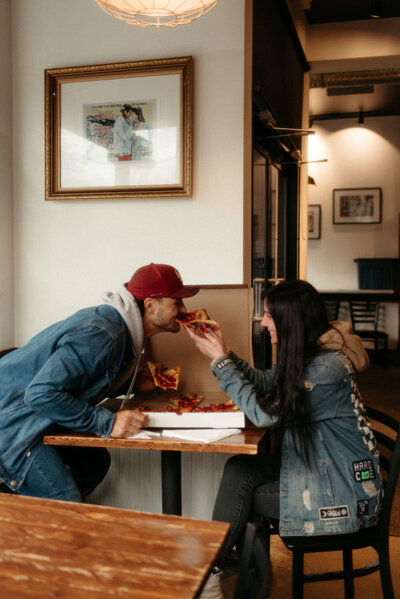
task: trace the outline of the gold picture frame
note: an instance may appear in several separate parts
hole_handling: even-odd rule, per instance
[[[193,61],[191,56],[183,57],[49,69],[45,69],[45,200],[119,199],[164,197],[189,197],[192,192],[192,127]]]

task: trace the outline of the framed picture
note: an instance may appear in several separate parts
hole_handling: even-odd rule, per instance
[[[192,184],[192,57],[187,57],[49,69],[45,70],[45,147],[46,155],[45,178],[46,200],[106,199],[190,196]]]
[[[308,207],[308,239],[321,239],[321,206],[318,204],[309,204]]]
[[[381,223],[382,197],[382,192],[381,188],[356,188],[352,189],[337,189],[333,190],[333,224],[374,224]]]

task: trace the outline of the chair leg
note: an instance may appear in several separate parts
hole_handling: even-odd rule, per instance
[[[394,594],[390,566],[389,549],[388,542],[385,547],[381,547],[379,551],[380,575],[382,589],[383,599],[394,599]]]
[[[343,563],[344,577],[345,595],[345,599],[353,599],[354,595],[353,565],[352,550],[350,549],[344,549],[343,552]]]
[[[303,589],[304,583],[303,579],[304,569],[304,553],[301,551],[293,551],[292,579],[292,599],[303,599]]]

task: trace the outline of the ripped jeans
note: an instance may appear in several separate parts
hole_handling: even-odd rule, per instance
[[[261,454],[256,456],[244,455],[237,455],[232,457],[226,462],[224,471],[214,507],[213,520],[228,522],[231,526],[226,543],[215,564],[219,569],[224,569],[228,563],[234,546],[240,546],[247,522],[261,516],[279,519],[279,493],[280,455]]]

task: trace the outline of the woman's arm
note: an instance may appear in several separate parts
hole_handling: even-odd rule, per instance
[[[202,353],[212,359],[212,371],[217,378],[220,386],[243,411],[250,420],[257,426],[271,426],[276,422],[276,418],[267,414],[261,409],[259,401],[270,389],[274,375],[274,370],[268,370],[264,372],[254,369],[246,362],[237,357],[234,353],[230,353],[225,343],[221,327],[218,323],[213,329],[185,326],[185,330],[194,341],[196,346]]]
[[[229,356],[233,361],[239,370],[244,373],[249,382],[253,383],[259,390],[261,392],[267,393],[270,390],[275,370],[274,366],[272,370],[268,370],[264,371],[259,369],[253,368],[248,362],[244,360],[239,357],[231,350],[229,352]]]

